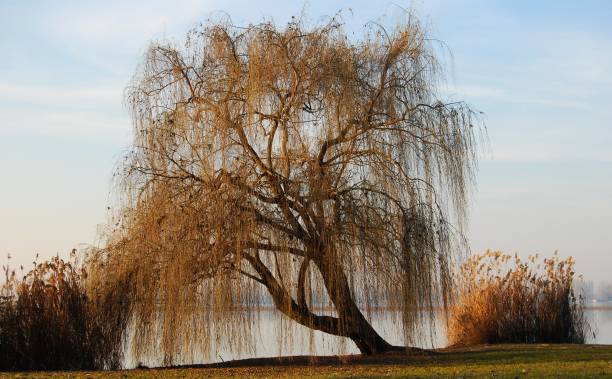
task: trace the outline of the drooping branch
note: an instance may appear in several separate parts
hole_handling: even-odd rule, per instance
[[[341,326],[338,318],[330,316],[323,316],[317,315],[309,311],[307,307],[303,307],[297,303],[276,279],[264,263],[255,255],[251,255],[247,253],[242,256],[248,261],[253,269],[259,274],[263,283],[269,292],[277,309],[293,320],[307,327],[327,333],[342,336],[348,336]]]
[[[119,169],[121,209],[107,241],[109,254],[102,259],[110,278],[130,283],[133,300],[129,313],[140,333],[138,346],[154,346],[142,342],[158,330],[164,331],[163,350],[188,351],[180,341],[195,341],[174,331],[191,317],[221,326],[212,330],[197,327],[204,341],[215,341],[225,332],[233,345],[241,344],[251,330],[251,312],[257,312],[262,284],[281,312],[307,327],[351,338],[363,353],[371,354],[392,348],[371,326],[362,309],[383,306],[397,308],[406,343],[415,343],[415,328],[441,302],[445,304],[452,284],[448,269],[455,254],[462,252],[461,226],[476,162],[475,113],[464,104],[440,100],[435,49],[416,19],[412,19],[392,30],[371,29],[358,44],[348,37],[337,20],[309,29],[297,19],[282,29],[269,22],[242,28],[212,22],[193,32],[184,48],[153,44],[126,95],[134,123],[134,141]],[[337,317],[317,315],[308,307],[311,299],[330,299]],[[232,318],[235,310],[242,309],[247,317]]]

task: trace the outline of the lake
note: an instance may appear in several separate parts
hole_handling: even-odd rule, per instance
[[[264,311],[260,317],[259,329],[256,335],[255,350],[238,353],[222,349],[215,354],[205,357],[201,355],[193,361],[184,361],[179,364],[221,362],[236,359],[259,357],[266,357],[296,355],[322,355],[353,354],[360,353],[350,340],[311,330],[287,319],[275,311]],[[612,307],[592,307],[586,309],[586,316],[594,327],[595,337],[591,335],[587,342],[593,344],[612,344]],[[380,311],[372,313],[372,322],[377,331],[390,343],[398,345],[403,344],[403,335],[400,323],[393,322],[394,316],[399,315],[390,311]],[[434,335],[422,334],[414,345],[425,348],[432,348],[445,347],[446,341],[442,317],[435,319]],[[160,357],[151,357],[141,362],[149,367],[160,366],[162,362]],[[139,362],[128,355],[124,366],[128,368],[137,366]]]
[[[597,344],[612,344],[612,305],[607,307],[597,307],[587,308],[586,314],[594,328],[595,334],[595,338],[591,338],[586,342]]]

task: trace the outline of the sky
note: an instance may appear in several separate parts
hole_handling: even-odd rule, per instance
[[[12,267],[29,266],[37,253],[43,259],[79,246],[98,243],[99,230],[109,217],[107,207],[112,203],[111,175],[131,139],[131,126],[122,93],[137,68],[149,43],[156,41],[182,42],[187,30],[206,20],[228,14],[234,24],[247,24],[272,19],[280,25],[304,11],[314,24],[341,11],[348,32],[358,36],[366,22],[396,15],[400,6],[413,9],[429,30],[430,36],[445,43],[441,57],[447,68],[443,94],[453,100],[464,100],[483,113],[489,142],[481,152],[477,184],[470,202],[470,220],[467,233],[473,253],[496,248],[510,253],[551,255],[557,249],[562,256],[575,256],[578,273],[593,281],[610,280],[612,267],[612,43],[612,1],[394,1],[234,1],[230,0],[118,1],[59,1],[1,0],[0,13],[0,263],[5,264],[10,253]]]

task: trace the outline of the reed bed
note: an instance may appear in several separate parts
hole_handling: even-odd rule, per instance
[[[3,267],[5,279],[0,289],[0,371],[28,370],[75,370],[109,368],[116,367],[109,359],[110,344],[103,327],[98,323],[96,313],[84,289],[86,273],[77,260],[76,252],[72,251],[70,261],[65,261],[56,256],[50,260],[39,263],[35,262],[33,268],[25,274],[22,267],[20,276],[7,266]]]
[[[447,326],[447,337],[450,345],[464,345],[510,343],[584,343],[590,327],[584,313],[585,300],[581,294],[576,295],[573,284],[575,276],[573,257],[561,259],[557,253],[540,261],[538,255],[532,255],[526,260],[497,251],[488,251],[484,254],[473,256],[460,267],[457,280],[458,285],[456,301],[450,310]]]

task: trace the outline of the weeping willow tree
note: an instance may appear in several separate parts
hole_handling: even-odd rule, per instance
[[[267,301],[289,319],[314,330],[349,338],[366,355],[407,348],[389,344],[370,324],[370,310],[382,306],[400,309],[406,344],[414,344],[418,324],[437,307],[446,305],[451,289],[450,264],[455,253],[461,249],[461,222],[465,217],[466,197],[474,175],[477,128],[473,127],[474,112],[462,102],[444,102],[438,95],[441,73],[431,42],[414,17],[391,30],[370,26],[359,41],[349,39],[337,19],[313,28],[294,20],[282,29],[269,22],[240,28],[223,22],[209,23],[191,32],[184,47],[152,44],[125,97],[133,115],[134,139],[119,172],[122,192],[121,216],[105,247],[92,256],[92,279],[102,305],[116,324],[134,331],[138,351],[162,349],[167,363],[199,341],[209,350],[223,338],[234,347],[245,346],[252,323]]]

